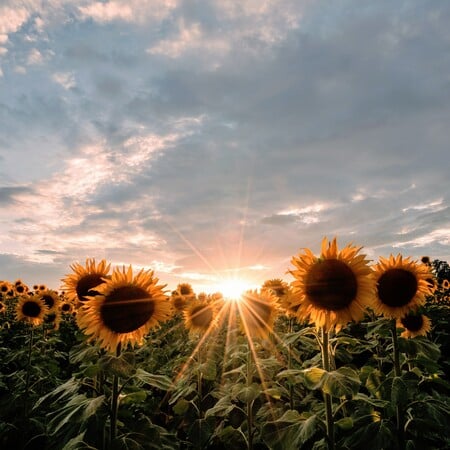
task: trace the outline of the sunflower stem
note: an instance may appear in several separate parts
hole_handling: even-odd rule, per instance
[[[116,439],[117,433],[118,402],[119,392],[119,378],[115,373],[113,376],[112,394],[111,401],[110,430],[110,445],[112,445],[114,440]],[[121,343],[118,343],[116,350],[116,357],[119,357],[121,352]]]
[[[247,420],[248,435],[247,444],[247,450],[253,450],[253,426],[252,401],[247,400],[246,410]],[[250,345],[247,354],[247,378],[246,376],[247,387],[250,387],[252,382],[252,355]]]
[[[327,433],[328,443],[329,450],[335,450],[334,431],[334,420],[332,410],[332,399],[330,394],[323,392],[324,400],[325,404],[326,424],[326,429]],[[326,331],[323,326],[321,330],[322,346],[321,344],[323,369],[328,372],[330,371],[330,353],[329,336],[328,331]]]
[[[28,414],[28,393],[30,384],[31,360],[32,351],[34,334],[34,329],[33,325],[30,329],[28,350],[27,361],[26,375],[25,384],[24,398],[25,404],[25,418]]]
[[[290,409],[293,410],[294,408],[294,386],[292,382],[289,382],[289,401]],[[292,367],[292,354],[293,344],[289,344],[288,349],[288,369],[289,371]],[[288,331],[290,335],[293,331],[293,319],[291,316],[289,319],[289,326]]]
[[[394,370],[395,377],[401,377],[402,373],[400,362],[400,353],[399,349],[397,333],[396,320],[393,318],[392,323],[391,331],[393,342]],[[403,411],[400,405],[396,405],[396,414],[398,442],[398,446],[399,450],[405,450],[404,420],[404,416]]]

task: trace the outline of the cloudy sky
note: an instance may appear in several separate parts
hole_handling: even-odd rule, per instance
[[[214,291],[221,279],[237,274],[257,285],[270,278],[281,277],[289,281],[290,258],[306,246],[318,253],[322,236],[337,237],[341,246],[353,241],[373,260],[391,253],[450,260],[449,170],[450,166],[450,2],[371,0],[104,0],[0,0],[0,279],[23,279],[27,284],[44,283],[56,289],[73,262],[83,263],[88,257],[153,269],[162,282],[173,288],[180,282],[190,282],[196,290]]]

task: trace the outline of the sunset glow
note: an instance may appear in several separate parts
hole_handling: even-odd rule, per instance
[[[230,279],[224,280],[219,284],[217,286],[217,290],[222,293],[226,300],[231,300],[238,301],[241,297],[244,292],[251,289],[255,289],[259,287],[246,280],[237,278],[235,279]]]

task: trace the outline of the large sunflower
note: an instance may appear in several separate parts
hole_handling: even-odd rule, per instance
[[[401,333],[401,337],[408,338],[412,338],[418,336],[425,336],[431,329],[431,320],[426,316],[422,314],[419,313],[415,314],[408,314],[397,321],[396,328],[402,328],[405,330]]]
[[[410,311],[415,310],[425,302],[425,297],[431,293],[430,282],[431,273],[428,266],[422,263],[418,263],[411,261],[409,257],[404,258],[400,253],[395,257],[391,254],[389,259],[381,257],[378,263],[374,267],[374,277],[376,284],[376,300],[374,303],[374,309],[375,313],[384,315],[385,317],[400,318],[406,315]]]
[[[278,312],[277,307],[277,298],[273,293],[267,290],[259,292],[253,290],[249,290],[242,295],[241,300],[237,303],[241,318],[244,331],[249,337],[263,338],[267,338],[269,334],[273,332],[273,326]]]
[[[184,318],[185,326],[188,331],[193,334],[197,333],[198,334],[206,332],[213,324],[215,319],[216,312],[214,306],[205,302],[199,301],[193,301],[187,308],[184,312]]]
[[[364,254],[357,255],[361,249],[349,244],[339,252],[335,238],[330,243],[325,237],[322,242],[321,254],[318,258],[308,249],[304,249],[304,254],[292,258],[291,262],[297,269],[289,272],[296,278],[292,283],[295,299],[291,303],[292,307],[297,306],[297,318],[301,321],[314,322],[317,327],[322,327],[327,331],[333,328],[339,329],[352,321],[359,321],[363,318],[365,309],[373,303],[374,285],[371,276],[371,271]]]
[[[142,343],[144,337],[153,326],[170,318],[172,311],[168,298],[162,290],[165,286],[157,285],[159,280],[154,275],[153,271],[146,271],[142,270],[134,276],[131,265],[128,270],[124,267],[115,269],[111,277],[102,284],[96,286],[97,295],[88,299],[79,310],[77,321],[80,327],[92,339],[97,339],[102,347],[113,352],[119,344],[125,345],[129,343],[133,345]]]
[[[97,265],[94,258],[87,258],[84,266],[78,263],[75,263],[70,266],[74,273],[68,275],[62,280],[64,284],[63,289],[68,299],[72,301],[77,300],[81,302],[86,301],[88,296],[94,296],[99,292],[95,288],[105,282],[110,270],[110,265],[103,259]]]
[[[45,316],[48,312],[48,307],[43,300],[37,296],[31,295],[29,296],[25,296],[20,298],[17,304],[16,309],[16,319],[19,321],[23,321],[35,326],[41,325],[43,323]]]

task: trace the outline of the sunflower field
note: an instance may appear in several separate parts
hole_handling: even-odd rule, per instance
[[[151,270],[134,271],[132,266],[113,267],[104,260],[72,264],[57,290],[43,285],[27,286],[21,279],[0,281],[0,449],[153,449],[320,450],[354,449],[375,450],[450,449],[450,268],[447,262],[423,257],[419,262],[402,255],[391,255],[373,263],[352,244],[339,249],[336,240],[323,240],[319,256],[307,249],[292,258],[286,279],[268,279],[259,289],[243,292],[239,299],[224,298],[222,294],[195,293],[189,283],[181,283],[170,293]]]

